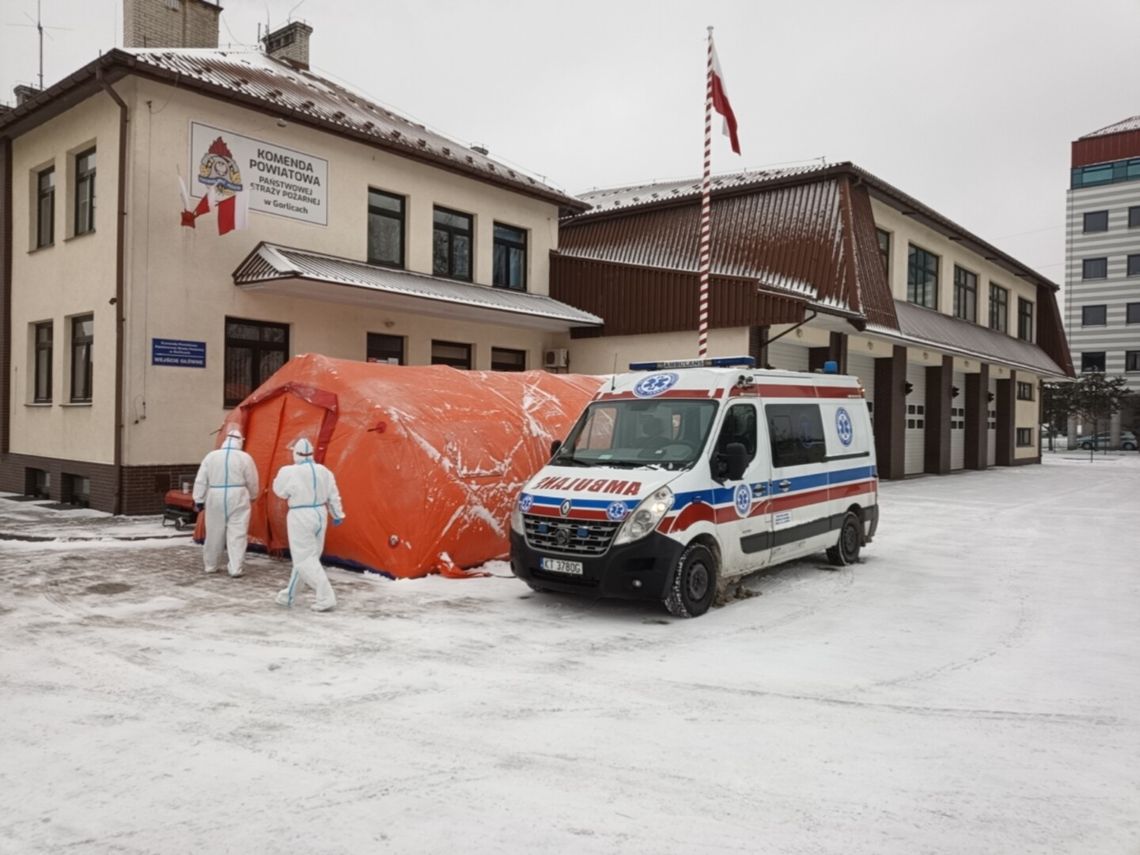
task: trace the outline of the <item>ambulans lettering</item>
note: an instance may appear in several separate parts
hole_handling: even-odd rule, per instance
[[[547,477],[542,479],[535,485],[534,489],[557,490],[563,490],[573,492],[597,492],[631,496],[637,496],[641,491],[641,482],[633,481],[602,479],[576,479],[561,477]]]

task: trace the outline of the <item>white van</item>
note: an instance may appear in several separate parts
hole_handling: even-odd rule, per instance
[[[878,521],[876,457],[869,414],[860,382],[852,376],[753,369],[750,356],[637,364],[605,385],[579,418],[564,443],[554,443],[552,460],[523,487],[511,517],[511,561],[513,572],[534,589],[661,601],[673,615],[687,617],[705,613],[719,588],[753,571],[825,549],[832,564],[851,564],[874,535]]]

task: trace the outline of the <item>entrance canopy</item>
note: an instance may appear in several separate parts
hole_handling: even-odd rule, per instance
[[[472,320],[549,331],[564,332],[572,328],[602,326],[600,317],[543,295],[452,280],[378,266],[340,257],[263,242],[233,272],[234,283],[242,290],[408,312],[450,319]]]

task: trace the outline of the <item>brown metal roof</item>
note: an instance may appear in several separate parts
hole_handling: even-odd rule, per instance
[[[0,118],[0,133],[45,108],[44,116],[52,115],[50,104],[73,93],[77,87],[89,87],[98,74],[116,77],[130,72],[154,78],[351,138],[415,159],[552,202],[566,212],[576,212],[588,207],[583,202],[554,187],[393,112],[345,86],[255,50],[171,49],[114,49]]]
[[[749,193],[780,186],[790,186],[845,175],[850,177],[854,188],[865,184],[870,195],[941,234],[961,243],[965,247],[1018,276],[1057,291],[1059,286],[1036,271],[894,186],[850,162],[846,161],[832,165],[816,164],[789,169],[745,171],[713,177],[713,198]],[[573,223],[619,215],[629,210],[659,208],[689,203],[700,195],[700,182],[691,180],[671,181],[587,192],[580,197],[592,206],[589,211],[572,216],[568,222]]]
[[[604,326],[594,329],[578,328],[570,331],[573,338],[697,330],[699,282],[698,273],[568,256],[551,253],[551,297],[603,318]],[[799,322],[804,319],[806,302],[797,296],[776,294],[759,288],[754,280],[716,275],[710,281],[709,326],[719,328]]]
[[[757,283],[763,290],[796,298],[821,310],[893,326],[894,304],[880,259],[866,189],[849,187],[849,177],[818,169],[812,174],[796,172],[795,183],[770,185],[744,182],[731,188],[746,187],[748,192],[714,193],[712,208],[712,274]],[[590,213],[564,221],[560,233],[560,252],[563,256],[692,273],[698,268],[699,187],[693,193],[684,188],[668,194],[666,204],[640,203],[637,192],[610,196],[600,217]]]
[[[1031,343],[988,328],[903,301],[896,301],[896,310],[899,323],[897,330],[869,326],[868,331],[899,339],[908,343],[972,357],[989,362],[1031,371],[1036,374],[1055,377],[1068,376],[1068,372],[1039,347]]]

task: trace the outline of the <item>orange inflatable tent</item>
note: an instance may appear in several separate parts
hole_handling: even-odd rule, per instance
[[[219,435],[236,423],[246,436],[245,447],[257,463],[262,489],[252,506],[250,543],[274,553],[288,549],[284,502],[272,494],[272,481],[279,467],[292,462],[291,445],[303,435],[315,443],[315,459],[332,469],[347,513],[344,525],[328,529],[324,558],[331,563],[397,577],[418,577],[430,573],[444,551],[462,569],[476,566],[508,552],[509,515],[522,484],[548,460],[551,440],[564,437],[602,381],[597,377],[529,372],[460,371],[446,366],[400,366],[342,360],[311,354],[291,359],[233,412]]]

